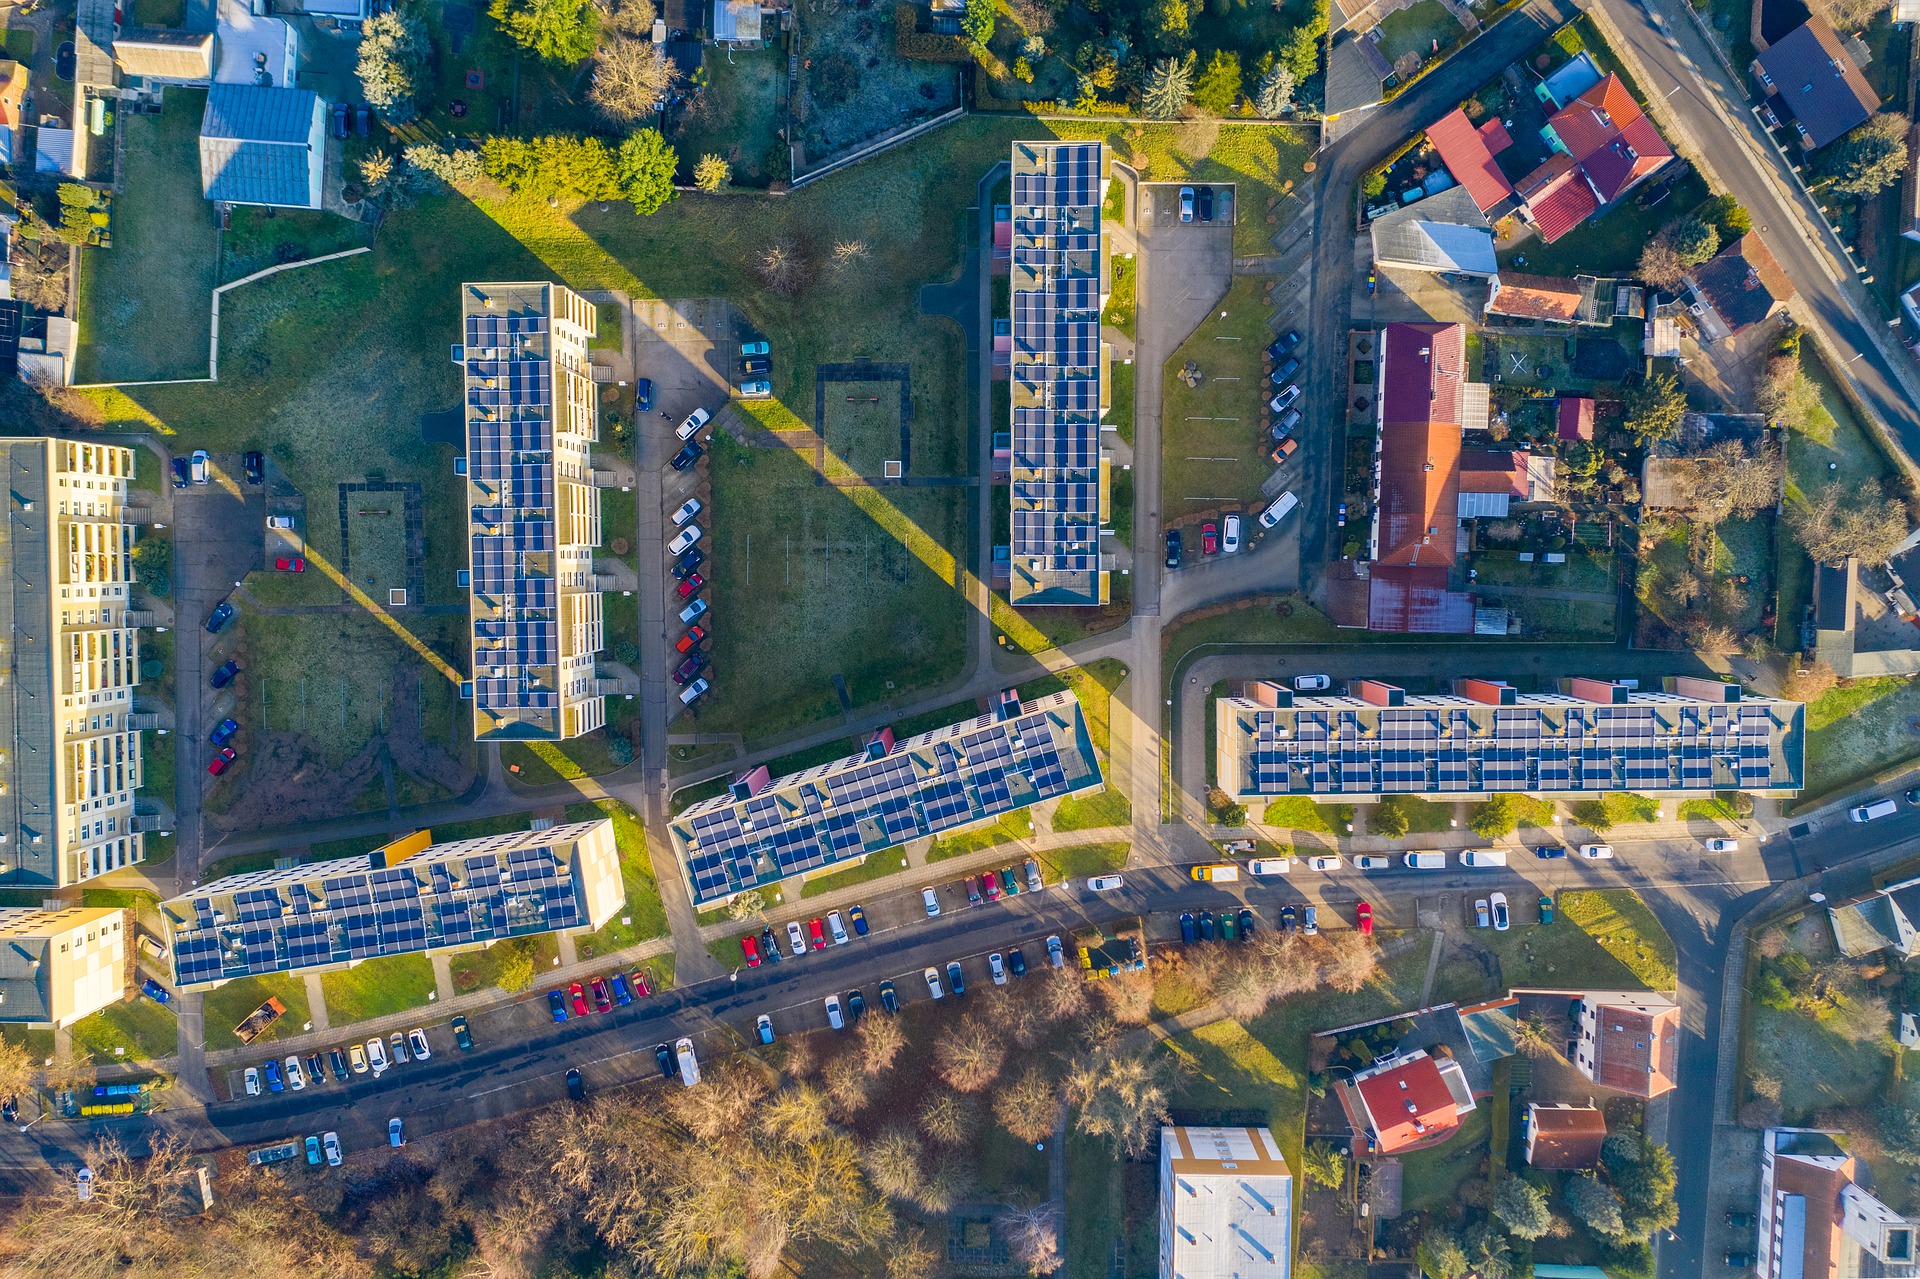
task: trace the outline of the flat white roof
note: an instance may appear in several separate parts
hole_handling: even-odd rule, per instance
[[[1162,1239],[1162,1255],[1171,1257],[1173,1273],[1183,1279],[1288,1279],[1291,1259],[1292,1178],[1270,1130],[1263,1128],[1166,1128],[1162,1130],[1161,1159],[1162,1227],[1171,1237]]]

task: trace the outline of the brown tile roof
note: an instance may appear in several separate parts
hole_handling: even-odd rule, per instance
[[[1494,290],[1486,310],[1489,315],[1495,314],[1570,323],[1575,320],[1584,297],[1583,291],[1575,280],[1504,271],[1497,278],[1499,287]]]
[[[1656,1097],[1674,1088],[1681,1010],[1676,1006],[1667,1006],[1651,1014],[1645,1010],[1601,1003],[1596,1012],[1596,1081],[1606,1087],[1646,1098]]]
[[[1528,1120],[1530,1126],[1529,1163],[1535,1168],[1569,1170],[1590,1168],[1598,1162],[1602,1143],[1607,1134],[1604,1115],[1592,1106],[1545,1106],[1529,1103]]]
[[[1841,1193],[1857,1174],[1857,1162],[1851,1155],[1834,1167],[1825,1167],[1799,1159],[1775,1156],[1774,1194],[1804,1196],[1806,1204],[1804,1279],[1835,1279],[1839,1272],[1843,1215],[1840,1203]]]

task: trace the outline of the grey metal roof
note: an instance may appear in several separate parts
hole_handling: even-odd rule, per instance
[[[210,87],[201,128],[202,137],[304,145],[309,138],[317,96],[313,91],[278,87],[220,83]]]
[[[251,85],[215,84],[209,91],[202,123],[200,149],[203,191],[207,199],[237,203],[308,207],[318,206],[319,193],[314,189],[310,159],[310,138],[319,98],[312,91]]]
[[[43,440],[20,440],[7,445],[8,487],[16,500],[8,503],[6,544],[0,547],[0,567],[5,569],[5,588],[0,590],[0,627],[12,637],[13,675],[0,690],[0,741],[13,744],[0,770],[8,785],[0,789],[0,830],[9,834],[9,868],[0,875],[0,886],[57,886],[60,837],[56,819],[54,768],[59,764],[52,722],[54,680],[51,649],[50,528],[56,518],[49,500],[48,452]]]
[[[1491,229],[1429,221],[1418,217],[1398,218],[1391,214],[1371,225],[1375,263],[1436,272],[1457,272],[1487,276],[1498,271]]]
[[[8,937],[0,940],[0,1023],[51,1022],[50,991],[49,939]]]
[[[1367,108],[1382,102],[1384,80],[1391,74],[1391,67],[1376,45],[1362,33],[1343,31],[1336,36],[1330,53],[1325,89],[1325,112],[1330,115]]]

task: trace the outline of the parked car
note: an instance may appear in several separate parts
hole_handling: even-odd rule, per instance
[[[1300,371],[1301,364],[1298,358],[1289,358],[1282,363],[1274,370],[1269,379],[1271,384],[1277,387],[1283,387],[1293,380],[1296,374]]]
[[[756,1034],[759,1041],[763,1046],[772,1045],[775,1041],[775,1033],[770,1016],[766,1014],[760,1014],[756,1020]]]
[[[1007,984],[1008,978],[1003,957],[999,952],[989,953],[988,960],[990,975],[993,984],[997,986],[1003,986]]]
[[[307,1083],[306,1073],[299,1057],[296,1053],[285,1058],[285,1073],[288,1085],[293,1091],[303,1091]]]
[[[1753,1214],[1729,1211],[1725,1215],[1725,1222],[1728,1227],[1735,1230],[1750,1231],[1756,1228],[1756,1219]]]
[[[231,602],[223,601],[213,611],[205,624],[206,630],[210,633],[218,633],[236,613]]]
[[[1579,848],[1580,857],[1588,860],[1604,860],[1613,859],[1615,855],[1611,846],[1603,844],[1582,844]]]
[[[711,413],[702,407],[694,410],[676,429],[675,434],[682,441],[688,440],[703,426],[711,420]]]
[[[187,458],[177,457],[172,460],[173,487],[178,488],[186,488],[191,482],[191,473]]]
[[[570,1068],[566,1073],[566,1085],[569,1098],[575,1101],[584,1101],[586,1096],[583,1081],[578,1068]]]
[[[1046,945],[1051,966],[1056,969],[1064,968],[1063,950],[1061,940],[1057,934],[1047,936]]]
[[[1277,413],[1292,408],[1301,395],[1301,389],[1297,383],[1290,383],[1270,399],[1268,408]]]
[[[1088,890],[1094,892],[1104,892],[1118,890],[1124,886],[1124,879],[1122,875],[1116,874],[1091,877],[1087,882]]]
[[[808,927],[812,949],[817,951],[825,949],[827,943],[822,920],[818,916],[808,921]]]
[[[899,1010],[898,995],[894,983],[890,980],[883,980],[878,987],[879,999],[884,1010],[890,1014],[897,1014]]]
[[[771,396],[771,387],[769,381],[762,379],[740,381],[738,388],[740,395],[745,398],[765,398]]]
[[[306,567],[304,558],[299,556],[275,556],[275,570],[281,572],[303,573]]]
[[[677,556],[690,548],[702,538],[703,532],[698,524],[687,524],[668,544],[669,552]]]
[[[1027,964],[1023,953],[1017,946],[1007,951],[1007,962],[1012,975],[1017,978],[1023,978],[1027,972]]]
[[[675,652],[682,654],[689,653],[708,637],[709,632],[702,626],[696,625],[689,628],[688,632],[675,644]]]
[[[936,889],[931,887],[923,888],[923,902],[926,915],[930,918],[937,917],[940,913],[940,909]]]
[[[1203,557],[1217,555],[1220,547],[1217,523],[1210,520],[1203,522],[1201,533]]]
[[[1283,464],[1298,450],[1299,444],[1297,439],[1287,438],[1280,441],[1269,453],[1270,460],[1277,465]]]
[[[1496,931],[1509,931],[1511,924],[1508,901],[1504,893],[1495,891],[1489,895],[1489,903],[1493,917],[1493,926]]]
[[[1721,853],[1730,853],[1739,851],[1739,841],[1734,838],[1717,837],[1707,839],[1704,846],[1706,852]]]
[[[859,1021],[864,1014],[866,1002],[861,991],[857,989],[849,992],[846,998],[846,1005],[847,1015],[849,1023],[857,1027]]]
[[[1259,522],[1263,528],[1270,529],[1278,525],[1280,521],[1298,505],[1298,497],[1290,490],[1283,493],[1261,513]]]
[[[948,983],[955,996],[964,996],[965,992],[964,977],[961,965],[958,961],[949,961],[945,969]]]
[[[698,497],[690,499],[674,511],[671,517],[672,524],[677,528],[684,525],[702,511],[702,503]]]
[[[1284,904],[1280,912],[1280,929],[1283,934],[1290,934],[1294,932],[1297,924],[1297,912],[1295,906],[1291,904]]]
[[[842,922],[841,917],[838,911],[830,911],[826,918],[829,932],[835,945],[844,945],[849,943],[850,938]]]
[[[1179,191],[1179,198],[1180,220],[1183,224],[1193,222],[1195,210],[1195,189],[1190,186],[1182,186]]]
[[[342,1166],[343,1158],[343,1152],[337,1132],[330,1130],[322,1134],[321,1141],[327,1164],[332,1167]]]
[[[1241,550],[1242,517],[1238,514],[1229,514],[1224,517],[1223,526],[1222,553],[1231,555]]]
[[[1197,190],[1199,219],[1203,224],[1212,222],[1214,195],[1211,187],[1202,185]]]
[[[552,1020],[557,1023],[568,1021],[568,1014],[563,993],[558,990],[550,990],[547,997]]]
[[[764,357],[745,358],[741,362],[741,372],[749,374],[766,374],[770,369],[770,360]]]
[[[1199,936],[1202,941],[1210,941],[1214,940],[1216,924],[1215,917],[1211,910],[1203,910],[1197,917]]]
[[[789,921],[786,925],[786,931],[790,950],[793,956],[798,957],[804,956],[807,952],[807,945],[805,935],[798,921]]]
[[[706,579],[700,574],[696,572],[681,580],[675,589],[677,596],[682,599],[689,599],[706,586]]]
[[[272,1093],[279,1093],[284,1091],[285,1087],[278,1063],[270,1059],[264,1063],[262,1071],[268,1090]]]
[[[234,720],[229,718],[223,720],[213,731],[209,738],[210,743],[216,746],[224,745],[238,730],[238,723]]]
[[[263,455],[257,451],[248,451],[243,454],[243,466],[247,483],[258,485],[264,483],[264,462]]]
[[[753,936],[747,935],[740,938],[740,944],[746,964],[750,968],[757,968],[762,963],[757,942]]]
[[[741,344],[740,351],[743,356],[766,355],[770,353],[769,343],[765,340],[758,340]]]
[[[1486,928],[1490,926],[1491,916],[1489,902],[1485,898],[1475,899],[1474,906],[1477,927]]]
[[[190,468],[194,485],[207,485],[210,481],[210,456],[205,450],[197,450],[191,455]]]
[[[863,937],[869,935],[869,925],[862,906],[857,903],[849,907],[848,916],[856,935]]]
[[[389,1119],[388,1134],[390,1148],[400,1149],[406,1145],[402,1118],[396,1116]]]
[[[675,1058],[672,1048],[664,1043],[656,1045],[655,1051],[657,1068],[664,1079],[672,1079],[677,1072]]]
[[[364,139],[370,137],[370,128],[372,120],[372,113],[370,107],[363,103],[356,106],[354,114],[355,120],[355,132],[357,137]]]
[[[367,1074],[369,1069],[369,1062],[363,1047],[358,1043],[352,1043],[347,1050],[351,1064],[351,1069],[354,1074]]]
[[[1325,691],[1331,688],[1331,678],[1322,674],[1311,674],[1294,677],[1292,684],[1294,690],[1298,692],[1314,692]]]
[[[1028,859],[1024,864],[1028,892],[1040,892],[1044,886],[1044,881],[1040,865],[1035,859]]]
[[[339,1082],[345,1082],[349,1076],[349,1072],[346,1055],[338,1047],[328,1051],[328,1063],[335,1080]]]
[[[1238,913],[1238,923],[1242,941],[1251,941],[1255,935],[1256,918],[1251,908],[1243,907]]]
[[[997,901],[1002,897],[1003,893],[1001,886],[992,872],[985,872],[980,877],[979,882],[987,900],[992,901]]]
[[[463,1016],[456,1016],[449,1022],[455,1036],[457,1046],[464,1051],[469,1051],[473,1048],[474,1043],[467,1019]]]
[[[1342,865],[1342,859],[1340,855],[1316,855],[1308,858],[1307,862],[1311,870],[1319,872],[1330,872],[1339,870]]]
[[[837,1031],[844,1028],[844,1021],[841,1002],[837,995],[829,995],[823,1001],[828,1027]]]
[[[216,776],[223,774],[226,770],[237,758],[237,753],[232,747],[227,747],[220,750],[209,763],[207,770],[209,774]]]
[[[781,947],[770,925],[762,929],[758,942],[759,949],[764,959],[768,962],[777,964],[781,958]]]
[[[350,106],[345,102],[331,104],[333,134],[336,139],[344,139],[349,136],[350,118]]]
[[[1303,934],[1308,936],[1317,935],[1317,908],[1311,904],[1303,906],[1301,930]]]
[[[629,1006],[632,1002],[632,997],[627,980],[624,974],[616,972],[611,977],[609,981],[617,1006]]]
[[[243,1073],[243,1078],[246,1095],[251,1096],[260,1096],[262,1092],[261,1078],[258,1069],[252,1066],[247,1066]]]
[[[1248,864],[1248,872],[1255,877],[1276,876],[1290,874],[1293,859],[1286,857],[1280,858],[1260,858],[1251,860]]]
[[[1176,529],[1167,530],[1165,537],[1166,551],[1165,565],[1170,569],[1176,569],[1181,566],[1182,552],[1182,535],[1180,530]]]
[[[570,984],[568,988],[568,999],[571,1012],[577,1016],[590,1016],[590,1010],[583,984],[577,981]]]
[[[635,383],[636,393],[636,410],[641,413],[649,412],[653,407],[652,403],[653,385],[649,378],[638,378]]]
[[[670,466],[677,471],[683,471],[691,467],[702,456],[704,451],[698,443],[689,442],[671,459]]]
[[[1554,921],[1554,904],[1551,897],[1543,894],[1539,899],[1540,921],[1541,925],[1551,925]]]
[[[410,1054],[406,1038],[400,1031],[394,1031],[389,1038],[389,1042],[392,1058],[395,1064],[406,1064],[410,1059]]]
[[[932,999],[938,1001],[944,998],[944,991],[941,983],[939,971],[935,967],[928,966],[923,972],[923,978],[927,985]]]
[[[1179,924],[1182,941],[1189,944],[1195,942],[1197,937],[1197,931],[1195,917],[1189,912],[1183,912],[1179,918]]]
[[[697,598],[678,614],[680,621],[684,624],[690,624],[710,610],[706,600]]]
[[[226,687],[239,672],[240,668],[236,661],[230,660],[213,672],[210,681],[211,687],[218,689]]]
[[[1568,850],[1563,846],[1536,846],[1534,851],[1537,858],[1542,860],[1565,859],[1568,855]]]
[[[1370,904],[1365,901],[1359,901],[1356,906],[1356,917],[1358,929],[1363,936],[1371,936],[1373,932],[1373,913]]]
[[[962,882],[966,890],[970,907],[980,905],[984,900],[978,879],[973,875],[963,876]]]
[[[1291,352],[1302,341],[1302,334],[1296,329],[1288,329],[1277,337],[1266,349],[1266,353],[1269,358],[1277,360]]]
[[[1377,854],[1359,854],[1354,857],[1354,867],[1358,870],[1365,871],[1386,870],[1391,868],[1392,862],[1391,857]]]

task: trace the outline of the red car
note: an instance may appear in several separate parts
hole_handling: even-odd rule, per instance
[[[823,920],[816,917],[809,922],[812,949],[817,950],[824,949],[827,943],[825,938]]]
[[[227,747],[218,752],[209,765],[207,771],[212,775],[217,776],[223,773],[227,768],[237,757],[237,753],[232,747]]]
[[[1218,526],[1215,521],[1206,521],[1202,528],[1202,555],[1209,556],[1217,554],[1220,548]]]
[[[762,961],[759,952],[756,938],[750,935],[741,936],[740,943],[748,968],[759,967]]]
[[[642,969],[635,971],[632,975],[632,981],[636,994],[641,997],[649,997],[652,993],[651,985],[647,971]]]
[[[1357,917],[1359,930],[1362,935],[1371,936],[1373,932],[1373,917],[1370,905],[1364,901],[1360,901],[1357,906]]]
[[[1003,891],[996,875],[989,872],[980,876],[980,882],[988,901],[997,901],[1002,897]]]
[[[707,638],[709,633],[702,627],[694,624],[688,631],[674,646],[677,653],[684,654],[688,653]]]
[[[609,987],[605,979],[597,977],[591,981],[591,992],[596,1012],[604,1013],[611,1010],[613,1003]]]
[[[589,1014],[589,1009],[582,984],[574,981],[569,988],[569,993],[574,1014],[580,1016],[585,1016]]]
[[[276,557],[275,562],[276,571],[297,573],[304,572],[305,566],[304,557]]]
[[[679,596],[684,599],[692,596],[705,586],[705,580],[699,573],[695,572],[679,583],[676,589]]]

